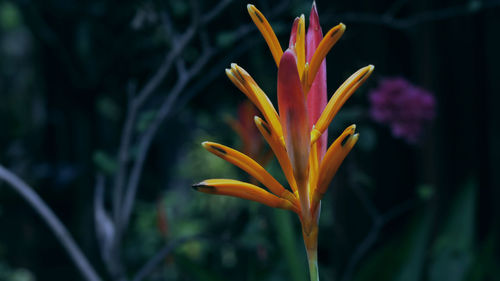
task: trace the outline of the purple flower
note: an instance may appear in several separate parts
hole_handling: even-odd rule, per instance
[[[378,87],[370,92],[369,95],[371,106],[370,114],[373,119],[381,124],[385,124],[391,127],[392,132],[395,137],[404,139],[410,143],[416,143],[421,134],[424,124],[432,120],[435,116],[435,100],[433,95],[426,90],[418,87],[401,77],[387,78],[381,80]]]

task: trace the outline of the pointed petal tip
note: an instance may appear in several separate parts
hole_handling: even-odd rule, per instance
[[[260,123],[261,124],[262,123],[262,119],[259,117],[260,116],[254,115],[253,119],[256,126],[258,127]]]
[[[257,116],[255,116],[254,119],[254,121],[257,127],[261,132],[264,136],[264,137],[273,135],[271,130],[268,126],[263,119]]]
[[[281,63],[292,63],[292,61],[295,66],[296,64],[296,60],[297,60],[295,51],[292,49],[288,48],[283,54],[281,59],[280,62],[280,66],[281,68]]]
[[[351,132],[355,132],[356,128],[356,124],[354,124],[350,125],[347,129],[348,130]]]
[[[208,150],[209,144],[209,142],[207,141],[205,141],[201,143],[202,147]]]
[[[326,37],[328,37],[328,35],[333,38],[337,36],[337,40],[342,36],[346,29],[346,25],[344,23],[340,22],[339,24],[333,27],[329,30],[325,36]]]
[[[203,181],[192,185],[191,187],[195,190],[198,191],[200,188],[207,187],[206,183]]]
[[[288,49],[287,48],[283,54],[283,56],[288,55],[286,56],[294,55],[295,57],[295,51],[293,49],[289,48]]]
[[[357,133],[353,135],[349,138],[349,144],[350,146],[354,146],[357,142],[359,138],[359,133]]]
[[[289,48],[283,54],[279,64],[278,75],[278,83],[279,85],[281,80],[281,86],[292,87],[288,84],[293,82],[289,81],[292,77],[297,79],[297,81],[293,81],[294,83],[298,81],[300,84],[300,80],[299,73],[297,67],[297,63],[298,59],[296,54],[294,50]],[[301,86],[299,90],[302,90]],[[279,97],[279,90],[278,95]]]
[[[361,70],[365,76],[371,74],[372,71],[373,73],[374,67],[375,69],[374,65],[370,65],[372,64],[368,65],[362,68]]]
[[[309,17],[309,23],[310,27],[314,26],[319,28],[319,17],[317,9],[316,3],[317,2],[313,1],[310,14]]]
[[[247,9],[250,16],[264,38],[271,52],[276,65],[278,65],[282,53],[282,49],[277,37],[269,23],[265,17],[254,5],[248,4]]]
[[[356,83],[356,84],[360,84],[364,82],[370,76],[374,69],[374,66],[370,64],[370,65],[367,66],[362,68],[357,72],[359,77]]]
[[[346,137],[342,140],[341,145],[343,147],[349,147],[349,149],[353,147],[359,138],[359,133],[354,134],[354,131],[350,131]]]
[[[311,132],[311,144],[314,144],[319,138],[322,134],[322,132],[321,132],[315,128],[314,129],[314,125],[313,124],[313,128]]]
[[[297,35],[297,30],[300,19],[297,16],[294,20],[292,27],[292,28],[289,41],[289,48],[295,48],[296,39]]]
[[[227,153],[227,151],[223,148],[224,146],[217,143],[211,142],[205,141],[207,142],[203,142],[202,145],[205,149],[214,154],[220,157],[222,157],[226,155]]]
[[[250,74],[243,68],[237,64],[236,63],[232,63],[231,65],[232,69],[238,73],[239,74],[245,75],[246,76],[250,76]]]
[[[346,139],[351,136],[355,134],[356,126],[357,125],[353,124],[351,125],[345,129],[343,133],[341,134],[346,136]]]

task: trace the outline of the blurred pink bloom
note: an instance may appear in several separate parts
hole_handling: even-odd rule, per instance
[[[424,125],[435,117],[435,106],[436,104],[434,96],[428,91],[418,87],[401,77],[387,78],[381,80],[378,87],[370,92],[369,95],[371,106],[370,114],[373,119],[381,124],[385,124],[391,127],[392,133],[395,137],[404,139],[410,143],[416,143],[421,135]]]

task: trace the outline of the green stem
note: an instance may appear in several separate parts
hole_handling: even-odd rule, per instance
[[[316,222],[312,226],[311,231],[308,233],[303,230],[303,235],[307,253],[308,263],[309,263],[310,281],[319,281],[319,277],[317,259],[317,245],[318,227]]]
[[[310,276],[310,280],[313,281],[319,281],[319,274],[317,260],[317,252],[311,253],[308,250],[308,259]]]
[[[319,211],[319,206],[314,212],[314,214],[310,213],[308,217],[301,217],[302,231],[305,246],[307,253],[309,267],[310,277],[310,281],[319,281],[319,274],[317,260],[318,229]]]

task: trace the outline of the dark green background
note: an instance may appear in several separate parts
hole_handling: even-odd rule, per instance
[[[351,73],[368,64],[376,65],[375,72],[365,85],[349,100],[330,126],[330,141],[348,125],[356,122],[361,139],[341,168],[323,202],[319,242],[320,280],[499,280],[500,162],[500,67],[500,1],[402,1],[399,8],[391,1],[327,1],[317,0],[323,32],[341,21],[348,25],[345,34],[327,57],[329,93],[333,92]],[[189,5],[180,1],[93,1],[20,0],[0,2],[0,163],[16,173],[34,187],[66,225],[101,276],[109,280],[98,252],[94,229],[92,205],[96,171],[112,174],[125,112],[129,84],[141,87],[160,65],[164,55],[176,42],[166,37],[158,15],[165,10],[171,13],[174,25],[181,30],[189,24]],[[173,239],[201,233],[207,237],[180,247],[151,274],[150,280],[306,280],[307,268],[297,218],[291,214],[241,200],[195,193],[189,185],[207,178],[227,177],[244,180],[246,175],[203,150],[198,143],[211,139],[237,148],[240,142],[226,122],[228,116],[236,116],[236,107],[245,98],[224,76],[224,69],[234,62],[245,68],[275,102],[276,67],[263,40],[255,29],[243,38],[235,40],[239,26],[251,23],[244,2],[234,0],[205,30],[218,53],[194,79],[207,81],[199,88],[186,87],[172,113],[163,124],[148,154],[132,218],[123,246],[123,257],[127,273],[131,276],[164,245]],[[79,273],[52,233],[30,206],[5,184],[0,183],[0,280],[82,280]],[[433,93],[437,101],[437,116],[416,146],[394,138],[388,128],[375,123],[369,117],[368,91],[377,86],[380,77],[401,76]],[[287,7],[271,20],[284,47],[293,18],[300,13],[309,14],[310,1],[290,1]],[[147,126],[157,102],[162,100],[177,78],[174,74],[165,79],[140,117],[136,128],[139,132]],[[199,59],[200,43],[195,40],[181,53],[189,65]],[[168,235],[162,235],[157,226],[158,212],[166,212],[168,220]],[[266,14],[276,3],[257,0],[256,5]],[[283,179],[275,162],[267,166],[277,178]],[[201,1],[202,14],[217,1]]]

